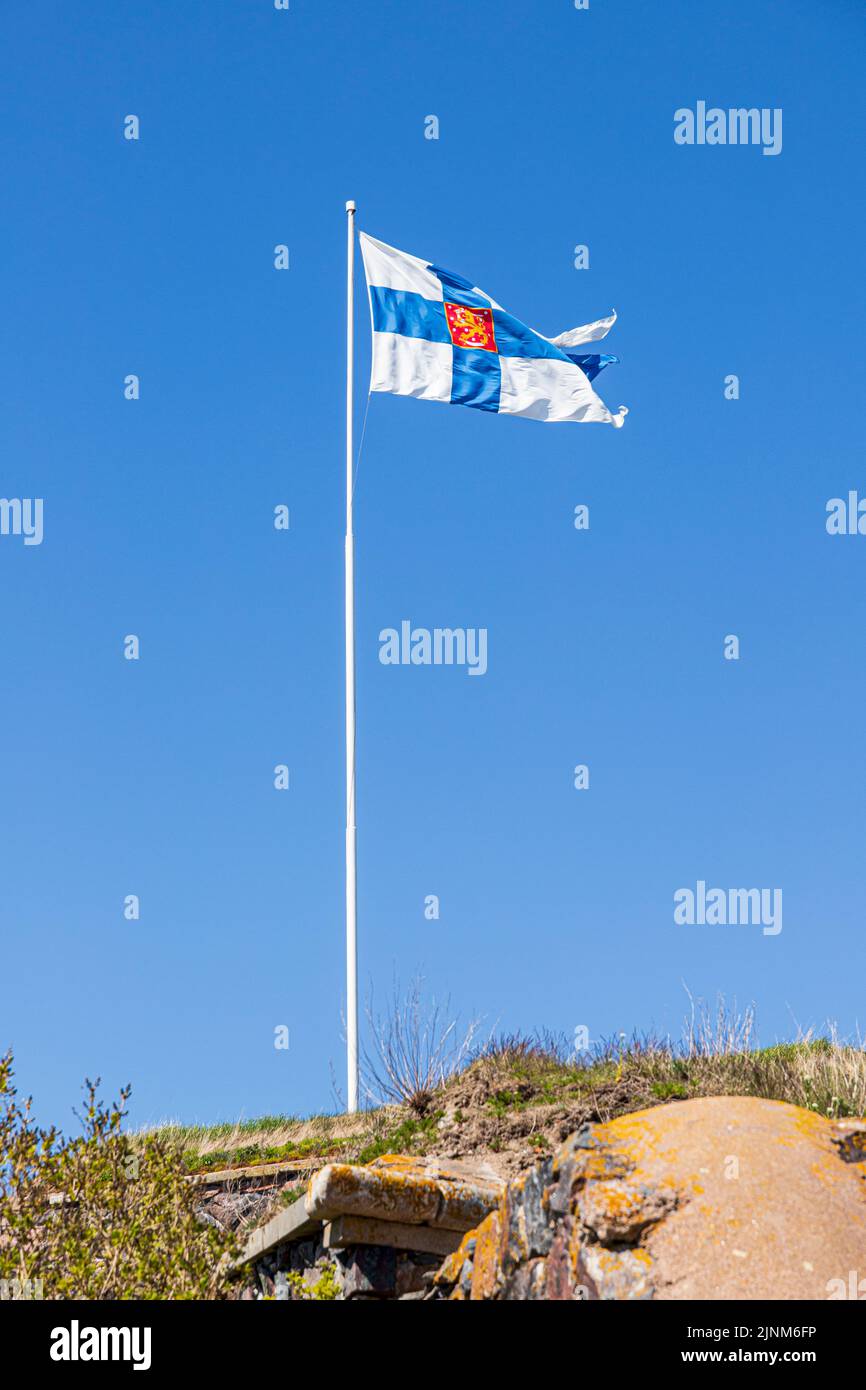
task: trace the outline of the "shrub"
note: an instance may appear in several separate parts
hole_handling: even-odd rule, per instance
[[[439,1003],[433,998],[429,1003],[422,997],[423,981],[416,978],[402,995],[395,980],[390,1008],[384,1017],[374,1013],[371,999],[367,1005],[370,1045],[364,1049],[362,1058],[365,1091],[371,1100],[408,1104],[419,1116],[426,1113],[437,1091],[464,1068],[471,1054],[477,1023],[473,1021],[461,1031],[457,1018],[450,1017],[450,1002]]]
[[[195,1192],[176,1147],[153,1133],[133,1141],[121,1128],[130,1091],[124,1088],[119,1101],[106,1106],[97,1097],[98,1082],[85,1084],[86,1104],[80,1137],[65,1140],[56,1129],[39,1129],[31,1115],[31,1100],[20,1102],[13,1081],[12,1053],[0,1058],[0,1278],[17,1282],[17,1287],[38,1286],[48,1299],[209,1299],[225,1295],[230,1263],[236,1251],[233,1239],[197,1218]]]

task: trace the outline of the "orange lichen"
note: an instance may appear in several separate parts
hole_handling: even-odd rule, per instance
[[[465,1262],[470,1255],[476,1236],[475,1231],[466,1233],[457,1250],[451,1253],[445,1260],[435,1276],[434,1283],[438,1285],[449,1285],[457,1282],[459,1278]]]
[[[476,1230],[476,1244],[473,1264],[471,1300],[483,1300],[491,1297],[495,1289],[499,1272],[500,1221],[497,1213],[493,1211]]]

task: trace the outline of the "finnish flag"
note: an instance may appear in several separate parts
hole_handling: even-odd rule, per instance
[[[463,277],[359,233],[369,295],[373,333],[372,389],[546,421],[605,422],[621,428],[628,410],[623,406],[611,414],[590,383],[605,366],[619,359],[611,355],[574,353],[572,349],[604,338],[616,320],[616,314],[549,339],[529,328]]]

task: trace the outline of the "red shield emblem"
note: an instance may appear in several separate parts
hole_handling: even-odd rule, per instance
[[[444,306],[449,330],[453,344],[458,347],[481,349],[496,353],[498,349],[495,340],[492,309],[484,307],[472,307],[446,302]]]

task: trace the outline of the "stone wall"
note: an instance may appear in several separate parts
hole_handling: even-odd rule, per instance
[[[326,1249],[320,1236],[282,1245],[254,1263],[238,1293],[242,1300],[269,1299],[283,1301],[420,1298],[431,1289],[434,1276],[440,1265],[440,1258],[381,1246],[361,1245],[338,1251]]]
[[[569,1138],[559,1152],[507,1187],[499,1205],[444,1263],[435,1280],[436,1295],[458,1299],[561,1300],[610,1298],[637,1299],[651,1297],[647,1255],[637,1242],[648,1224],[665,1213],[674,1198],[659,1192],[645,1192],[638,1198],[622,1185],[630,1170],[626,1160],[603,1149],[589,1126]]]

